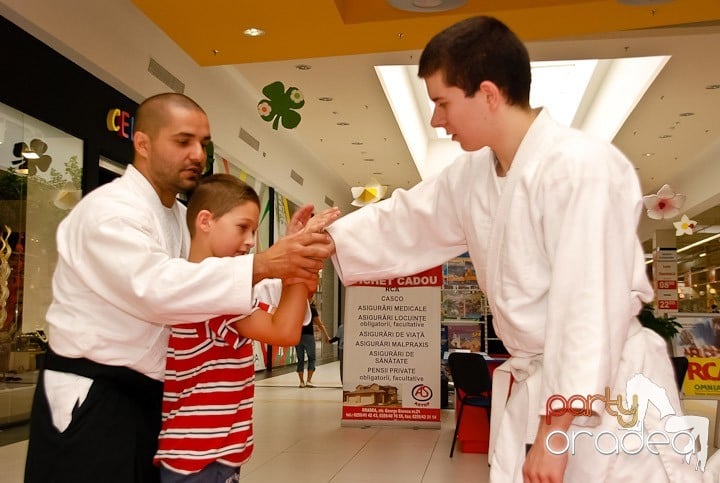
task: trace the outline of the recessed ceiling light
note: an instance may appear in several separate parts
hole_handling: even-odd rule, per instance
[[[310,65],[306,64],[299,64],[295,66],[296,69],[301,70],[310,70],[312,67]]]
[[[414,12],[434,12],[450,10],[458,8],[464,5],[468,0],[386,0],[393,7],[402,10]]]
[[[374,172],[371,174],[376,175],[381,175],[384,173],[380,172]]]
[[[333,98],[331,97],[319,97],[318,99],[319,101],[328,102],[333,101]]]
[[[668,134],[663,134],[665,135],[660,135],[659,138],[662,139],[671,138],[672,136]]]
[[[704,88],[710,90],[716,89],[720,89],[720,84],[711,84],[707,86]]]
[[[363,161],[371,162],[374,161],[374,158],[364,158]]]
[[[619,3],[632,6],[643,6],[661,4],[667,2],[671,0],[617,0]]]
[[[355,141],[351,143],[354,145],[363,145],[364,143],[359,141]]]
[[[249,28],[243,31],[243,34],[247,36],[254,37],[261,36],[265,34],[265,31],[261,29],[256,28],[252,27],[254,28]]]
[[[339,126],[347,126],[351,124],[347,122],[346,122],[337,122],[336,124]]]
[[[431,8],[436,7],[443,4],[443,0],[413,0],[412,3],[414,6],[422,8]]]
[[[648,152],[647,153],[643,153],[643,156],[648,157],[655,155],[653,154],[655,153]]]
[[[690,112],[684,112],[679,114],[680,116],[685,117],[693,116],[696,113]]]

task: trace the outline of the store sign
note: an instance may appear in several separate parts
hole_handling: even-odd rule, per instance
[[[656,307],[659,314],[676,314],[678,311],[678,303],[677,266],[677,251],[674,249],[659,249],[654,254],[654,278],[656,298]]]
[[[120,137],[130,140],[133,138],[134,117],[126,111],[123,111],[117,108],[113,108],[108,111],[106,118],[106,125],[108,130],[115,133]]]
[[[720,359],[716,358],[700,358],[690,357],[686,376],[683,383],[683,391],[686,396],[720,396]]]
[[[388,280],[365,282],[346,288],[346,296],[342,425],[399,425],[433,427],[440,427],[440,288],[442,284],[442,269],[437,267],[415,275]]]
[[[709,396],[720,397],[720,314],[679,314],[677,318],[682,327],[672,341],[673,355],[687,357],[689,362],[683,385],[683,391],[686,396]]]

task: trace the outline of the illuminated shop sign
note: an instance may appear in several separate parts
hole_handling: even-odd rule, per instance
[[[132,140],[133,135],[134,117],[127,112],[116,108],[113,108],[108,111],[106,119],[106,125],[108,130],[116,133],[120,137],[127,139]]]

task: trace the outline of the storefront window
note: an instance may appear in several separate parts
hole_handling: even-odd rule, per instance
[[[679,254],[678,269],[679,308],[681,312],[697,312],[706,313],[719,311],[720,301],[718,294],[720,287],[720,243],[714,239],[687,252]],[[705,239],[714,237],[711,235],[705,235]]]
[[[0,338],[0,355],[7,351],[7,347],[22,332],[33,332],[46,329],[45,314],[52,298],[51,281],[57,258],[55,235],[58,224],[81,198],[81,188],[83,141],[5,105],[0,104]],[[0,357],[0,371],[3,364]]]

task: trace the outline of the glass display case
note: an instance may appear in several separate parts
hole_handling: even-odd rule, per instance
[[[35,368],[34,357],[21,356],[19,352],[42,352],[42,343],[46,329],[45,314],[52,298],[51,281],[57,258],[55,235],[59,223],[82,196],[83,141],[5,105],[0,103],[0,377],[6,380],[19,372],[30,371]],[[28,337],[18,337],[22,334],[32,334],[39,344],[27,344]]]

